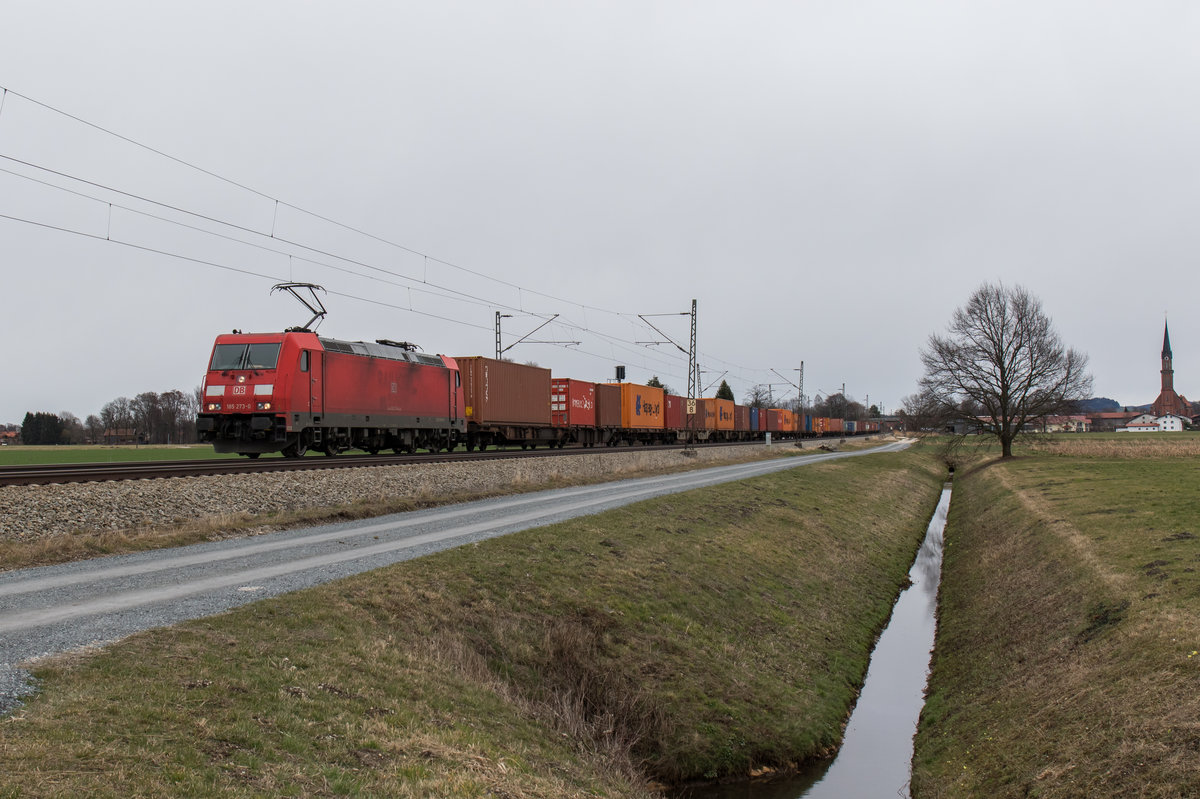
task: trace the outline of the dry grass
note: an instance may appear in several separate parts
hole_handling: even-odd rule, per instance
[[[932,458],[898,454],[819,464],[757,479],[663,498],[596,516],[479,543],[170,629],[135,636],[98,654],[44,664],[37,670],[44,689],[17,717],[0,724],[0,796],[245,796],[552,797],[651,796],[646,774],[665,779],[747,772],[760,765],[784,765],[831,750],[866,668],[871,642],[886,618],[939,493],[943,472]]]
[[[1200,456],[1200,433],[1183,432],[1179,433],[1137,434],[1124,433],[1102,434],[1040,435],[1027,437],[1022,440],[1020,450],[1030,454],[1046,454],[1070,457],[1150,459],[1171,458],[1188,458]]]
[[[1200,795],[1200,654],[1200,536],[1193,466],[1176,458],[1113,459],[1025,457],[976,471],[957,484],[949,525],[936,650],[929,698],[918,735],[913,786],[916,797],[1119,796],[1162,798]]]

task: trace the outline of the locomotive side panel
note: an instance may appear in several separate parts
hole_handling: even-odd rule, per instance
[[[447,368],[340,352],[326,352],[325,356],[324,389],[324,411],[326,423],[381,426],[406,426],[445,427],[452,424],[453,371]]]

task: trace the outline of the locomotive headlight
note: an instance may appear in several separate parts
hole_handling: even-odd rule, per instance
[[[247,382],[246,381],[246,376],[243,374],[237,376],[237,381],[239,384]]]
[[[213,402],[206,405],[206,410],[211,411],[221,411],[221,404],[219,403]]]
[[[257,402],[256,406],[258,410],[271,410],[272,406],[272,402]]]

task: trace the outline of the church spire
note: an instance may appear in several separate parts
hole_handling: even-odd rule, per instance
[[[1164,335],[1163,348],[1161,357],[1164,359],[1172,359],[1172,354],[1169,339],[1169,333],[1166,320],[1164,320]]]

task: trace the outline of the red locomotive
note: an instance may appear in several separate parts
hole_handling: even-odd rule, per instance
[[[375,454],[384,449],[410,453],[418,449],[453,449],[465,433],[463,393],[457,363],[451,358],[421,354],[407,343],[380,340],[374,343],[338,341],[302,330],[279,333],[222,335],[217,338],[207,372],[197,424],[201,441],[212,441],[217,452],[236,452],[253,458],[264,452],[280,452],[291,457],[301,457],[311,448],[333,455],[353,447]]]

